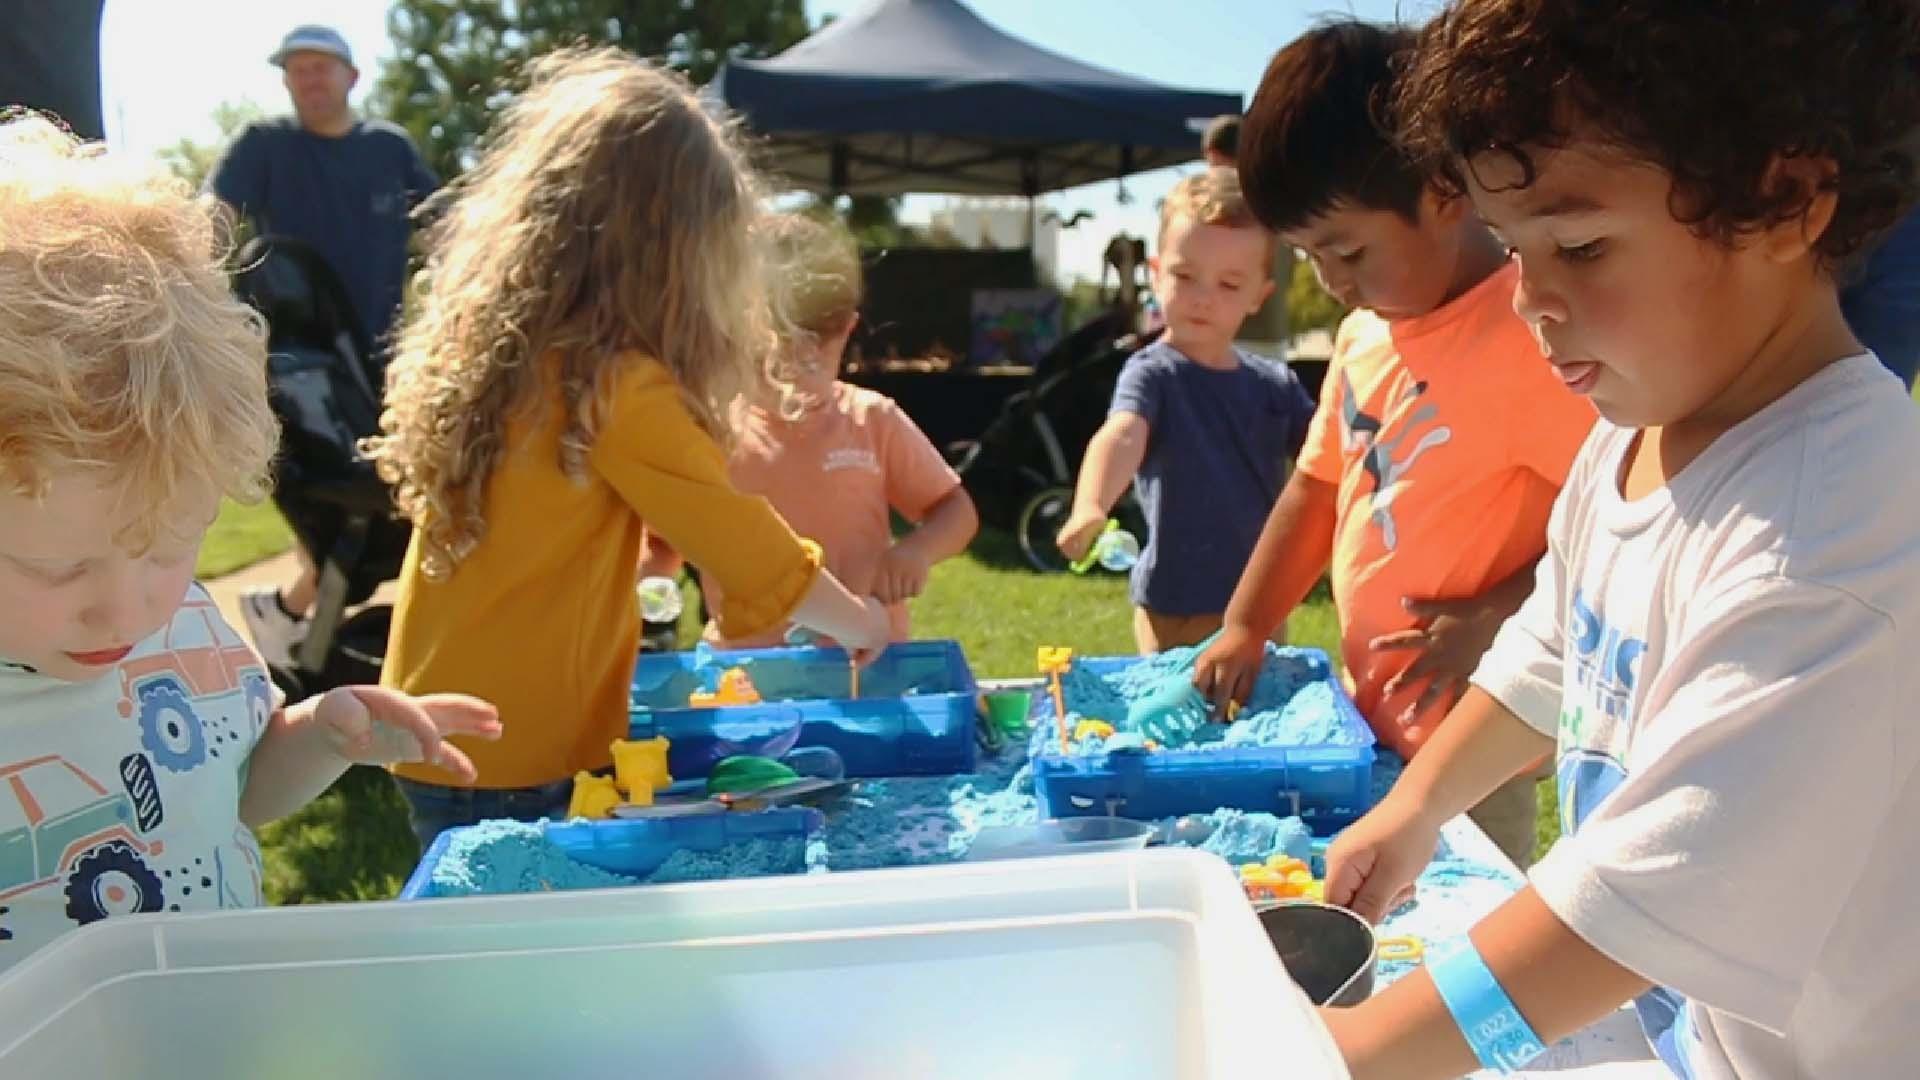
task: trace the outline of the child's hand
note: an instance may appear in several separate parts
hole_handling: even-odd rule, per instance
[[[927,559],[906,543],[892,545],[882,558],[874,579],[873,596],[883,604],[901,603],[917,597],[924,591],[931,568]]]
[[[1478,665],[1510,611],[1485,596],[1458,600],[1404,599],[1405,608],[1423,623],[1420,627],[1374,638],[1368,646],[1375,651],[1416,651],[1420,654],[1383,688],[1383,696],[1390,698],[1406,685],[1428,676],[1432,679],[1423,693],[1397,719],[1402,726],[1410,725],[1434,707],[1449,707],[1458,701]]]
[[[1230,702],[1244,705],[1256,682],[1264,661],[1265,639],[1242,627],[1229,625],[1222,630],[1218,639],[1195,659],[1193,681],[1195,686],[1218,710],[1224,710]]]
[[[502,729],[495,706],[463,694],[440,694],[418,697],[377,686],[340,687],[326,693],[315,708],[314,719],[323,727],[333,750],[342,758],[356,764],[387,765],[405,762],[424,762],[451,772],[463,783],[471,783],[478,777],[472,762],[461,750],[444,740],[444,736],[461,735],[491,740],[499,739]]]
[[[837,643],[847,651],[856,665],[864,666],[876,658],[890,644],[892,631],[891,617],[885,605],[873,597],[866,597],[861,602],[863,611],[861,632],[855,635],[838,637]]]
[[[1056,545],[1071,563],[1084,558],[1105,526],[1107,516],[1076,505],[1056,537]]]
[[[1439,829],[1405,799],[1396,799],[1391,793],[1376,808],[1339,834],[1326,853],[1325,901],[1348,908],[1375,925],[1412,896],[1414,882],[1430,862],[1438,846]]]

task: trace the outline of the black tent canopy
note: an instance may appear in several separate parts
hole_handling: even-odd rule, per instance
[[[770,59],[731,61],[716,78],[713,90],[765,140],[760,164],[802,190],[848,194],[951,193],[1032,195],[1179,163],[1197,157],[1199,128],[1216,115],[1240,111],[1239,95],[1173,88],[1075,61],[999,31],[957,0],[876,0]]]

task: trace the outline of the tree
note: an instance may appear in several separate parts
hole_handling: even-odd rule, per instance
[[[250,101],[223,102],[213,111],[213,119],[220,133],[220,139],[215,144],[203,144],[184,138],[159,152],[159,158],[174,173],[198,191],[202,189],[213,167],[242,128],[265,115],[261,107]]]
[[[1322,288],[1310,261],[1305,259],[1294,261],[1291,279],[1287,287],[1287,310],[1290,334],[1296,337],[1316,329],[1334,330],[1348,310]]]
[[[435,170],[447,180],[466,168],[493,118],[510,98],[522,67],[529,58],[575,43],[610,44],[663,63],[704,84],[728,58],[771,56],[809,33],[803,0],[584,0],[395,0],[387,20],[396,55],[384,63],[370,99],[370,110],[406,128]]]

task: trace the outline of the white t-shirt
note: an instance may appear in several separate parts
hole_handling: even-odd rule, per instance
[[[223,619],[202,587],[194,585],[169,625],[142,642],[110,672],[87,683],[66,682],[0,659],[0,973],[72,927],[114,914],[256,907],[262,903],[260,851],[237,811],[248,758],[268,723],[276,697],[262,662]]]
[[[1870,354],[1837,362],[1719,439],[1659,492],[1627,503],[1617,481],[1635,432],[1600,422],[1580,454],[1554,511],[1535,593],[1496,638],[1474,681],[1536,728],[1557,738],[1563,838],[1530,874],[1542,901],[1591,945],[1661,987],[1637,1003],[1656,1050],[1681,1077],[1864,1078],[1920,1076],[1920,782],[1920,411]]]

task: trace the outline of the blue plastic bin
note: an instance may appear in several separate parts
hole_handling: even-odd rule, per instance
[[[1042,817],[1113,815],[1147,820],[1211,811],[1224,807],[1300,817],[1316,834],[1326,836],[1353,822],[1370,807],[1374,738],[1330,663],[1326,663],[1334,708],[1358,741],[1354,744],[1295,747],[1251,747],[1148,751],[1125,750],[1089,755],[1042,754],[1033,761],[1034,782]],[[1097,675],[1112,675],[1139,661],[1138,657],[1075,658],[1074,664]],[[1035,695],[1033,722],[1053,723],[1051,697]],[[1315,656],[1325,663],[1324,652],[1298,649]]]
[[[841,755],[847,777],[946,775],[973,771],[976,761],[977,685],[958,644],[948,639],[895,643],[861,673],[861,698],[849,699],[850,671],[846,653],[840,649],[790,648],[713,652],[719,667],[745,666],[764,702],[757,706],[688,707],[688,695],[701,688],[693,653],[642,653],[636,662],[630,704],[630,738],[641,739],[663,736],[670,740],[669,770],[676,779],[706,774],[720,744],[761,738],[791,723],[796,710],[803,728],[797,745],[827,747]]]
[[[802,807],[773,809],[750,813],[724,813],[660,819],[545,822],[546,837],[573,859],[608,872],[639,878],[652,874],[674,854],[684,850],[714,852],[732,844],[756,839],[775,840],[794,838],[803,842],[823,825],[824,817],[818,810]],[[435,838],[397,897],[403,900],[433,898],[432,873],[454,837],[466,829],[448,829]],[[804,859],[791,870],[796,873],[804,871]]]

